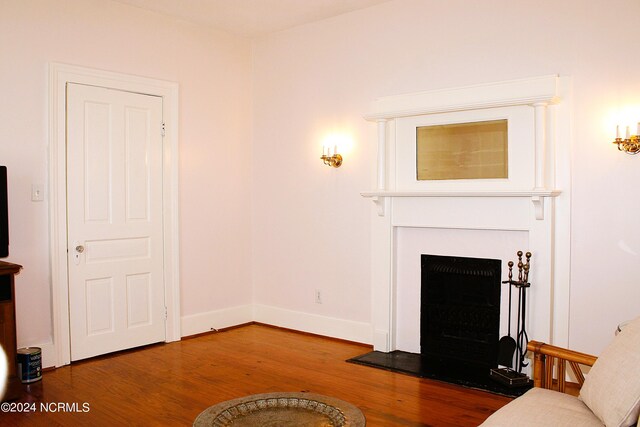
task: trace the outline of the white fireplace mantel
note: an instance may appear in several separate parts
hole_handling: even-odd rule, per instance
[[[565,346],[568,341],[570,195],[569,157],[570,128],[569,123],[570,80],[566,77],[545,76],[534,78],[377,98],[365,119],[376,122],[378,131],[377,175],[374,189],[360,193],[363,197],[371,199],[377,208],[372,216],[372,320],[374,349],[382,351],[396,350],[396,322],[398,314],[405,308],[397,306],[397,289],[399,285],[397,271],[398,229],[409,230],[416,228],[434,229],[481,230],[526,233],[530,247],[513,249],[529,250],[534,254],[531,275],[536,284],[531,287],[528,320],[529,337]],[[417,181],[415,176],[415,129],[416,123],[450,123],[487,120],[495,117],[509,118],[509,178],[502,180]]]
[[[390,191],[386,190],[370,191],[364,191],[360,193],[362,197],[369,198],[376,204],[379,216],[384,216],[386,207],[385,202],[386,198],[401,197],[483,197],[488,198],[507,197],[511,198],[520,197],[530,198],[535,210],[535,215],[536,219],[540,220],[544,219],[544,198],[549,197],[556,197],[561,194],[561,190],[531,189],[533,190],[512,191],[508,190],[504,191],[487,191],[483,190],[473,191],[468,190],[432,191]]]

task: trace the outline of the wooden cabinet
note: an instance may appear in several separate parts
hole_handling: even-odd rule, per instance
[[[0,261],[0,344],[6,354],[8,362],[8,378],[7,389],[3,400],[12,400],[20,397],[22,393],[22,386],[17,374],[17,368],[16,357],[17,345],[15,307],[15,296],[14,275],[18,273],[22,267],[16,264]]]

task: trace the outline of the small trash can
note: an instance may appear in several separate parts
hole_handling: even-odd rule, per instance
[[[18,373],[22,383],[30,383],[38,381],[42,379],[41,347],[27,347],[25,348],[21,348],[17,350],[17,357]]]

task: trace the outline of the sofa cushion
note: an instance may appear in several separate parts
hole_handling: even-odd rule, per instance
[[[543,426],[566,427],[603,427],[602,422],[591,412],[587,406],[576,397],[546,389],[534,388],[517,398],[490,416],[481,426],[486,427],[538,427]]]
[[[594,413],[605,424],[609,427],[623,427],[635,425],[638,421],[640,409],[640,316],[627,324],[602,353],[588,374],[580,393],[580,398]]]

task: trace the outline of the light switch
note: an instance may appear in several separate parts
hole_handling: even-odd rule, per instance
[[[39,184],[34,184],[32,185],[31,196],[31,200],[34,201],[44,201],[43,186]]]

